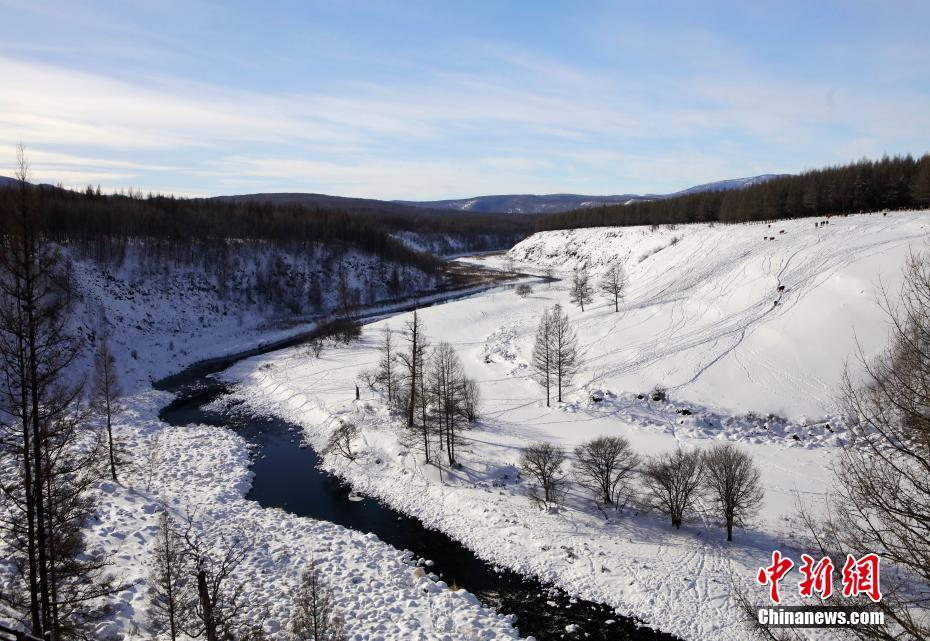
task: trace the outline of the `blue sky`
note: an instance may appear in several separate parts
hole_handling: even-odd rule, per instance
[[[795,172],[863,157],[930,152],[930,2],[675,3],[641,2],[212,2],[188,1],[52,2],[0,0],[3,29],[0,41],[0,173],[10,174],[16,143],[26,144],[35,180],[195,195],[273,191],[304,191],[379,198],[434,199],[497,193],[661,193],[707,181],[772,172]]]

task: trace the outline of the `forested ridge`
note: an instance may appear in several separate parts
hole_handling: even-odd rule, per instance
[[[435,258],[409,249],[394,239],[382,228],[364,217],[357,217],[338,210],[265,203],[233,203],[159,196],[100,195],[89,190],[85,193],[43,187],[36,188],[40,227],[50,240],[69,243],[85,250],[104,242],[110,243],[134,239],[159,240],[178,245],[208,245],[231,240],[260,240],[285,243],[320,243],[337,248],[354,248],[381,258],[431,271],[439,264]],[[5,213],[11,208],[2,205],[15,197],[15,189],[0,190],[0,206]]]
[[[910,156],[885,157],[877,161],[866,160],[777,178],[738,190],[711,191],[659,200],[583,209],[541,217],[537,223],[537,230],[548,230],[608,226],[622,226],[713,222],[732,223],[856,213],[869,211],[925,208],[930,207],[930,153],[916,160]]]

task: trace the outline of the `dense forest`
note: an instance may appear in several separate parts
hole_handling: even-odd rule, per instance
[[[369,199],[340,197],[305,193],[257,193],[244,195],[216,197],[208,200],[231,203],[255,203],[302,207],[313,210],[326,209],[343,211],[369,224],[383,229],[393,235],[408,238],[414,233],[421,242],[415,243],[437,254],[455,253],[456,248],[462,251],[490,251],[507,249],[534,232],[537,214],[510,215],[503,213],[485,213],[421,207],[395,202]]]
[[[739,190],[711,191],[659,200],[576,210],[544,217],[537,221],[537,230],[549,230],[587,227],[672,224],[699,222],[721,222],[726,223],[822,216],[872,211],[930,207],[930,153],[917,160],[910,156],[889,158],[885,157],[878,161],[864,160],[845,165],[809,171],[799,175],[784,176]]]
[[[53,187],[25,185],[25,193],[17,186],[0,190],[0,229],[14,229],[13,218],[23,197],[28,200],[36,230],[46,240],[65,251],[71,271],[81,277],[77,292],[95,296],[101,292],[124,299],[157,296],[169,301],[195,294],[202,300],[210,299],[208,313],[198,313],[207,323],[212,312],[217,317],[250,309],[260,317],[330,313],[394,298],[450,282],[442,261],[433,255],[411,249],[368,219],[337,210],[265,203],[235,203],[132,194],[102,195],[92,188],[80,193]]]
[[[431,271],[439,264],[435,258],[412,251],[392,238],[385,230],[366,219],[333,209],[310,209],[295,205],[275,205],[268,203],[234,203],[155,196],[144,198],[134,195],[99,195],[91,190],[81,193],[55,188],[35,188],[42,231],[52,240],[76,246],[83,251],[105,252],[107,246],[131,239],[161,240],[180,247],[208,245],[229,240],[320,243],[336,248],[354,248],[390,261],[414,265],[425,271]],[[14,190],[2,190],[0,199],[14,196]]]

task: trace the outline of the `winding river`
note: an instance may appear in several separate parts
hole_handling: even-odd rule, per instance
[[[418,520],[391,509],[371,498],[350,497],[351,487],[319,469],[319,457],[312,449],[301,447],[300,428],[278,418],[249,416],[205,409],[210,402],[227,393],[225,385],[211,376],[246,358],[299,344],[313,337],[311,332],[290,339],[229,356],[201,362],[156,383],[155,388],[173,393],[176,399],[161,411],[160,418],[171,425],[206,424],[233,429],[254,446],[252,487],[247,497],[265,507],[279,507],[299,516],[328,521],[360,531],[373,533],[391,546],[412,551],[415,557],[432,561],[428,569],[450,584],[457,584],[500,612],[515,615],[515,624],[523,636],[531,635],[540,641],[573,638],[596,640],[620,640],[624,639],[674,641],[675,637],[640,626],[637,621],[617,615],[609,606],[572,598],[556,588],[512,571],[487,563],[467,548],[441,532],[427,528]],[[381,312],[368,314],[368,320],[385,314]]]

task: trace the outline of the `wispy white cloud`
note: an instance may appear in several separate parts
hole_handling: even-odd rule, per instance
[[[602,49],[617,51],[588,66],[571,57],[497,39],[463,38],[471,56],[467,63],[431,61],[405,76],[378,77],[371,74],[309,82],[306,77],[263,91],[248,83],[197,80],[168,65],[136,78],[107,66],[81,69],[54,62],[54,45],[0,49],[0,150],[21,141],[30,147],[36,172],[43,180],[154,188],[158,184],[181,193],[211,194],[250,189],[305,190],[389,198],[437,198],[505,191],[660,192],[700,182],[767,171],[790,171],[882,152],[920,152],[930,149],[930,93],[896,84],[879,93],[846,77],[817,78],[815,74],[789,75],[781,65],[761,65],[737,45],[704,28],[671,29],[665,33],[620,23],[605,36],[606,28],[596,29]],[[625,59],[659,53],[665,63],[645,74]],[[137,53],[166,51],[167,37],[142,39]],[[924,49],[915,44],[887,54],[889,59],[907,58]],[[196,56],[192,46],[165,54],[176,60]],[[100,43],[119,58],[119,44]],[[247,67],[250,62],[233,56],[236,67]]]

